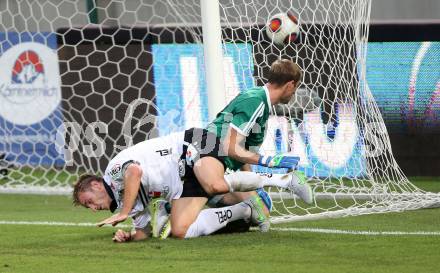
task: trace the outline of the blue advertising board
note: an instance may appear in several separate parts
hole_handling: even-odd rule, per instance
[[[57,151],[55,147],[55,139],[57,128],[61,125],[63,120],[60,107],[61,97],[59,69],[58,57],[56,52],[57,46],[56,35],[52,33],[34,33],[26,32],[20,33],[9,32],[0,34],[0,153],[5,153],[8,159],[16,164],[35,165],[62,165],[64,161],[62,156]]]

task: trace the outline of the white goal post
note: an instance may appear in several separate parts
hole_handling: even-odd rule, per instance
[[[203,127],[229,101],[239,92],[264,83],[270,64],[278,58],[290,58],[304,69],[304,80],[294,99],[287,105],[274,106],[275,115],[271,116],[265,141],[261,148],[263,153],[289,152],[302,158],[298,168],[304,171],[317,196],[313,205],[307,205],[279,188],[268,189],[274,198],[273,223],[405,210],[436,206],[440,203],[440,195],[421,190],[408,181],[394,159],[386,127],[366,81],[366,57],[371,0],[301,0],[295,1],[231,0],[62,0],[17,1],[7,0],[0,3],[0,192],[23,193],[65,194],[71,192],[71,185],[79,175],[85,172],[102,172],[110,158],[123,148],[143,140],[194,126]],[[281,12],[292,12],[299,20],[300,35],[296,41],[284,46],[275,45],[265,34],[265,24],[271,16]]]

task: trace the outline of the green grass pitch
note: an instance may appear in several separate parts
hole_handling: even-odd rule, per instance
[[[110,214],[105,212],[92,213],[82,208],[72,207],[70,197],[63,196],[14,195],[0,194],[0,272],[153,272],[157,273],[174,272],[282,272],[439,272],[440,250],[440,209],[429,209],[399,213],[380,214],[324,220],[300,222],[278,225],[272,225],[273,229],[266,234],[255,231],[241,234],[219,235],[187,240],[168,239],[164,240],[152,239],[147,241],[127,244],[116,244],[110,241],[115,228],[99,228],[92,226],[62,226],[15,224],[10,224],[11,221],[41,222],[96,223]],[[405,235],[370,235],[314,233],[309,229],[325,229],[351,231],[405,232]],[[423,189],[440,192],[440,182],[435,179],[410,179]],[[296,231],[283,231],[276,228],[296,228]],[[411,232],[428,232],[423,235],[407,235]]]

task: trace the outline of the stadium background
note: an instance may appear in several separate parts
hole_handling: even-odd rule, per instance
[[[113,27],[111,20],[106,21],[106,27],[102,29],[91,29],[82,33],[71,29],[64,29],[62,19],[56,32],[63,33],[62,40],[50,32],[0,33],[2,59],[6,59],[8,50],[20,42],[32,41],[44,44],[50,48],[61,48],[57,57],[61,60],[69,60],[69,66],[59,66],[59,74],[44,72],[48,78],[60,77],[62,103],[36,124],[17,119],[8,117],[8,113],[0,113],[0,151],[12,151],[13,155],[6,153],[10,160],[32,165],[47,164],[61,165],[65,163],[53,140],[58,126],[63,122],[91,123],[99,120],[109,124],[107,141],[116,140],[117,144],[123,145],[120,124],[113,121],[113,101],[131,102],[138,97],[154,100],[159,109],[146,109],[144,105],[136,109],[133,119],[141,120],[146,112],[158,115],[159,135],[187,127],[207,124],[207,115],[204,76],[201,69],[203,53],[202,48],[196,45],[179,44],[179,39],[189,39],[184,30],[169,38],[169,44],[155,45],[155,32],[164,42],[168,34],[162,28],[121,30]],[[436,9],[440,4],[436,1],[424,1],[417,3],[410,1],[377,1],[372,6],[370,37],[367,60],[367,83],[379,106],[387,126],[396,160],[407,175],[412,176],[426,175],[431,176],[440,175],[440,169],[436,168],[440,162],[439,145],[435,140],[440,133],[439,119],[440,109],[440,72],[436,69],[440,60],[439,27],[432,19],[437,19]],[[257,64],[242,62],[238,68],[231,64],[228,71],[232,80],[231,95],[253,85],[251,75],[262,71],[256,71],[263,52],[253,48]],[[200,99],[189,107],[184,106],[184,82],[198,81],[198,90],[189,90],[191,95],[198,94]],[[226,57],[234,59],[248,60],[252,50],[247,44],[237,48],[225,49]],[[84,158],[85,154],[75,153],[73,161],[88,162],[92,165],[105,166],[105,158]],[[134,132],[134,143],[152,134],[152,125],[147,123]],[[32,27],[21,25],[17,18],[2,18],[3,24],[32,31]],[[10,89],[2,88],[4,103],[21,104],[11,99]],[[13,71],[2,71],[4,84],[15,81]],[[323,122],[332,126],[337,130],[338,119],[323,115]],[[185,75],[179,66],[183,62],[194,71]],[[38,112],[38,104],[30,102],[26,107],[31,112]],[[117,15],[119,6],[115,5],[106,11]],[[116,112],[117,120],[123,120],[124,109]],[[122,45],[103,54],[112,44]],[[120,18],[120,24],[129,23],[130,18]],[[244,71],[243,76],[237,77],[233,71]],[[162,69],[154,69],[154,58]],[[355,147],[351,156],[356,157],[359,150]],[[144,42],[130,42],[133,36]],[[113,151],[108,149],[104,152],[109,158]],[[92,64],[101,68],[89,67],[89,60],[93,60]],[[127,1],[127,5],[136,5],[136,1]],[[13,10],[14,4],[9,2],[8,8]],[[97,18],[106,17],[98,11]],[[79,5],[75,8],[80,10],[87,8]],[[5,2],[1,2],[0,8],[5,9]],[[103,51],[93,52],[94,46]],[[165,12],[156,17],[167,17]],[[83,33],[85,39],[78,45]],[[70,115],[61,115],[61,109],[66,113]],[[170,119],[174,127],[168,127]],[[423,47],[423,57],[419,54]],[[83,56],[91,54],[87,60]],[[119,70],[125,75],[117,75]],[[92,95],[86,90],[94,90]],[[422,158],[426,164],[420,164]]]

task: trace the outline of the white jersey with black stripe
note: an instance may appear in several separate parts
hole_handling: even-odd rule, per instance
[[[148,202],[153,197],[161,197],[169,201],[179,198],[182,193],[183,188],[179,172],[179,167],[180,157],[183,151],[184,136],[184,132],[178,132],[166,136],[148,140],[139,143],[122,151],[113,158],[109,163],[105,171],[104,180],[113,191],[119,210],[122,206],[124,186],[123,179],[124,173],[128,165],[133,163],[139,164],[143,172],[141,180],[141,186],[134,206],[130,214],[133,219],[135,228],[144,228],[151,219],[148,209]]]

